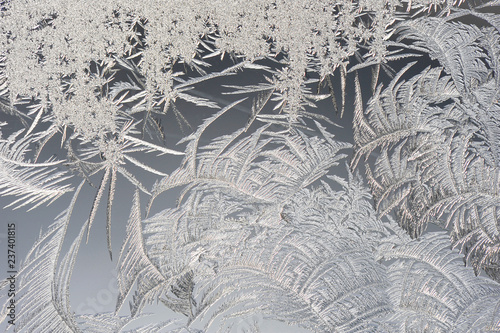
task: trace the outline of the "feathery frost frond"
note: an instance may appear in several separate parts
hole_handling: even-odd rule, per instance
[[[409,48],[418,48],[422,52],[439,61],[440,67],[429,67],[411,76],[405,73],[410,65],[404,68],[384,90],[381,85],[372,97],[364,114],[358,108],[354,117],[356,152],[352,164],[356,165],[361,157],[365,155],[367,175],[379,214],[383,215],[393,212],[398,216],[400,224],[413,236],[420,236],[429,221],[451,229],[453,246],[460,248],[474,268],[477,275],[482,267],[494,280],[500,281],[499,251],[500,237],[500,225],[496,215],[499,204],[498,190],[499,178],[498,149],[500,141],[498,126],[499,109],[498,98],[500,92],[498,81],[500,74],[498,44],[500,33],[495,29],[456,22],[449,19],[424,18],[402,23],[397,28],[400,41],[411,41]],[[368,155],[377,150],[379,155],[373,159]]]
[[[153,293],[166,279],[151,260],[148,258],[142,234],[140,207],[138,191],[135,191],[134,200],[127,227],[127,237],[120,252],[118,272],[119,272],[118,278],[120,294],[118,298],[116,312],[120,309],[131,290],[133,285],[137,283],[139,292],[134,297],[135,304],[131,306],[132,316],[135,316],[143,305],[143,299],[146,294]]]
[[[477,277],[468,269],[461,264],[462,258],[455,252],[449,251],[449,238],[444,232],[437,232],[389,250],[384,253],[384,260],[397,259],[388,269],[388,275],[391,286],[388,293],[392,302],[396,308],[396,313],[389,319],[395,323],[394,330],[401,332],[426,330],[431,331],[456,331],[493,332],[500,329],[499,295],[500,289],[498,284],[484,277]]]
[[[59,266],[58,262],[62,245],[72,212],[78,195],[83,184],[83,181],[77,189],[69,206],[49,228],[47,232],[41,235],[28,254],[17,274],[18,288],[15,297],[17,316],[15,323],[15,332],[80,332],[70,310],[68,299],[69,280],[81,238],[83,234],[82,232],[72,245],[69,252],[65,256]],[[9,305],[10,297],[4,306]]]
[[[26,206],[31,205],[30,210],[35,208],[44,203],[51,203],[66,193],[73,190],[69,184],[63,184],[71,177],[66,172],[57,170],[57,166],[63,162],[51,159],[41,163],[28,161],[26,156],[30,149],[30,145],[39,140],[43,133],[39,136],[29,135],[23,138],[19,138],[23,130],[11,134],[7,139],[0,140],[0,192],[2,196],[12,195],[18,198],[5,207],[13,207],[16,209]]]

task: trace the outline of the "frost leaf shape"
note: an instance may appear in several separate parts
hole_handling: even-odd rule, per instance
[[[310,202],[319,211],[313,224],[311,215],[291,211],[290,206],[296,207],[305,204],[301,194],[343,156],[337,152],[348,145],[334,141],[332,135],[318,124],[320,137],[311,137],[297,130],[287,133],[270,131],[268,125],[238,140],[244,129],[215,139],[198,153],[197,178],[186,178],[186,198],[178,208],[166,210],[144,221],[148,257],[170,282],[158,286],[164,293],[158,298],[171,308],[188,316],[191,325],[203,324],[207,329],[218,324],[221,331],[232,326],[237,317],[263,312],[270,317],[317,331],[352,331],[369,330],[377,326],[374,319],[391,311],[387,306],[384,291],[385,269],[375,261],[371,250],[375,237],[370,233],[377,232],[373,213],[368,220],[364,210],[372,207],[367,204],[366,193],[357,186],[346,185],[346,196],[353,196],[339,203],[332,198]],[[362,220],[362,225],[374,224],[373,230],[363,233],[365,240],[352,229],[346,230],[340,226],[348,218]],[[342,306],[344,301],[352,305],[352,309]],[[350,205],[355,205],[351,211],[343,211]],[[337,227],[330,228],[326,225],[335,223]],[[335,215],[340,221],[330,221]]]
[[[405,244],[386,251],[384,255],[385,259],[397,259],[390,266],[388,272],[390,283],[389,295],[396,309],[396,313],[389,319],[396,323],[397,331],[460,332],[492,332],[500,330],[500,285],[486,278],[474,276],[471,270],[463,266],[461,256],[456,252],[449,249],[449,239],[445,232],[437,232],[423,236],[421,240],[415,240]]]
[[[144,242],[142,233],[140,207],[138,190],[136,190],[131,211],[127,228],[127,237],[123,243],[118,261],[118,276],[119,294],[115,313],[119,311],[132,289],[132,287],[136,282],[138,292],[134,297],[134,301],[131,305],[131,310],[132,316],[135,316],[145,303],[145,297],[150,298],[150,296],[166,279],[147,255],[147,251]]]
[[[458,22],[451,22],[445,19],[428,17],[422,19],[412,20],[408,20],[398,25],[397,30],[400,40],[407,39],[412,41],[411,47],[425,50],[432,59],[436,59],[447,71],[452,78],[457,90],[465,93],[473,80],[483,81],[488,73],[484,62],[479,59],[484,56],[480,45],[476,42],[483,34],[478,26],[471,24],[465,24]]]
[[[204,252],[197,242],[199,233],[204,227],[204,223],[209,221],[201,217],[213,215],[204,205],[198,206],[198,202],[207,192],[216,191],[223,197],[227,197],[227,202],[221,204],[220,209],[228,214],[235,214],[249,209],[255,205],[264,208],[261,214],[279,216],[279,211],[290,197],[319,178],[344,155],[336,153],[350,145],[338,142],[318,124],[320,131],[324,138],[309,138],[298,130],[288,134],[268,131],[269,125],[262,126],[253,133],[238,139],[244,132],[244,128],[232,134],[217,138],[197,152],[197,136],[219,115],[215,115],[207,120],[193,136],[187,147],[185,164],[157,184],[153,191],[154,197],[160,193],[176,186],[186,186],[181,195],[190,194],[187,202],[177,209],[166,211],[159,216],[146,220],[146,242],[149,248],[146,254],[141,239],[137,237],[140,233],[138,212],[134,214],[135,227],[130,227],[125,247],[134,247],[137,256],[121,254],[124,259],[120,266],[124,271],[124,279],[140,278],[141,285],[133,302],[133,313],[146,302],[158,297],[162,288],[164,292],[160,299],[171,308],[184,314],[189,317],[193,316],[192,310],[195,305],[190,294],[183,291],[192,287],[192,265]],[[133,283],[131,280],[124,284],[124,290],[129,290]],[[138,268],[131,268],[136,264],[134,260],[139,261]],[[198,209],[203,211],[198,220]],[[196,221],[204,222],[196,227]],[[185,210],[196,210],[189,214]],[[195,200],[196,193],[201,196]],[[257,215],[253,219],[260,219]]]
[[[65,172],[57,170],[56,166],[63,162],[50,159],[42,163],[34,163],[26,160],[26,156],[31,145],[44,135],[43,132],[36,136],[30,135],[23,138],[19,138],[22,132],[21,130],[12,134],[6,139],[0,141],[0,195],[12,195],[18,197],[15,201],[6,206],[16,209],[30,205],[33,205],[29,210],[33,209],[44,203],[51,203],[66,193],[73,190],[69,184],[62,184],[71,177]]]
[[[299,190],[307,186],[326,174],[330,167],[337,164],[338,160],[344,157],[339,151],[350,147],[350,144],[333,140],[333,136],[322,129],[321,125],[316,123],[324,138],[316,137],[307,137],[301,130],[291,129],[289,134],[269,131],[269,124],[260,127],[251,134],[235,142],[237,138],[244,134],[244,129],[238,130],[231,134],[217,138],[197,153],[198,138],[201,133],[197,132],[185,140],[191,140],[186,149],[186,158],[183,166],[153,185],[152,197],[148,206],[148,211],[151,206],[152,200],[162,193],[177,186],[191,186],[213,185],[230,191],[237,192],[248,200],[258,203],[281,204]],[[206,128],[210,121],[214,120],[215,116],[205,121],[201,128]]]
[[[52,332],[56,333],[69,332],[80,332],[71,311],[68,299],[69,295],[68,291],[72,268],[75,260],[79,245],[83,235],[83,229],[73,243],[69,251],[64,257],[59,266],[57,264],[69,220],[79,192],[83,184],[83,181],[78,187],[69,206],[49,228],[47,232],[41,235],[28,254],[17,275],[18,287],[16,294],[16,311],[15,332]]]
[[[58,333],[74,333],[87,332],[91,333],[126,332],[159,332],[163,331],[172,332],[201,333],[201,331],[193,330],[186,327],[186,321],[168,321],[155,324],[144,324],[132,330],[123,330],[125,326],[134,320],[145,316],[141,315],[134,318],[127,316],[119,317],[112,313],[103,313],[95,315],[74,315],[69,302],[69,285],[77,254],[84,235],[88,221],[82,227],[79,234],[73,242],[62,260],[58,263],[68,224],[78,195],[84,183],[83,181],[78,187],[69,206],[37,241],[28,254],[17,275],[18,287],[16,293],[16,316],[14,332],[41,333],[49,332]],[[7,317],[10,298],[8,298],[2,308],[2,320]],[[5,279],[1,285],[2,291],[6,293],[9,284]]]
[[[437,116],[446,112],[435,105],[449,98],[458,97],[458,93],[450,82],[450,78],[446,76],[441,77],[441,68],[428,68],[404,83],[398,81],[415,63],[413,62],[404,67],[396,76],[388,87],[382,91],[381,84],[369,102],[364,114],[361,108],[356,108],[354,119],[354,130],[356,145],[356,153],[351,164],[354,168],[362,155],[366,158],[376,149],[380,148],[384,149],[392,147],[404,139],[417,134],[432,134],[437,133],[441,130],[451,127],[451,123]]]
[[[481,268],[496,281],[500,281],[500,224],[497,218],[499,203],[498,191],[499,167],[498,160],[500,107],[498,103],[500,69],[498,62],[500,34],[495,30],[430,18],[401,23],[399,31],[401,41],[410,40],[409,48],[419,48],[438,60],[442,67],[426,68],[418,74],[410,76],[406,71],[410,65],[403,69],[383,91],[381,85],[368,104],[364,115],[357,107],[354,122],[355,128],[356,154],[353,160],[353,166],[357,164],[361,156],[365,157],[367,175],[379,214],[384,215],[393,212],[397,215],[400,224],[414,237],[419,237],[429,222],[451,229],[453,246],[458,247],[466,254],[466,259],[474,268],[477,275]],[[374,162],[369,156],[375,151],[379,153]]]
[[[448,75],[450,75],[454,86],[461,96],[460,103],[463,107],[463,110],[480,129],[478,131],[490,150],[489,155],[493,158],[495,165],[500,166],[500,153],[498,142],[500,142],[500,131],[498,130],[500,122],[500,106],[497,99],[500,94],[499,84],[500,66],[498,61],[500,49],[499,44],[500,36],[497,30],[490,27],[480,28],[473,24],[464,24],[460,22],[452,22],[453,15],[449,19],[427,18],[403,22],[398,27],[400,38],[411,41],[411,48],[420,48],[433,59],[437,59]],[[495,24],[494,19],[485,21]]]
[[[221,317],[223,326],[233,318],[242,315],[261,313],[273,319],[283,321],[290,325],[298,325],[316,332],[354,332],[369,331],[377,326],[376,321],[392,310],[384,293],[386,277],[384,268],[375,261],[371,253],[353,232],[347,231],[333,235],[319,228],[309,227],[301,229],[288,226],[282,226],[275,229],[264,229],[254,237],[243,237],[237,233],[233,239],[232,255],[220,261],[215,274],[198,282],[194,295],[198,305],[198,319],[206,321],[208,327]],[[212,245],[208,252],[217,251],[215,247],[226,246],[232,243],[228,239],[221,243]]]

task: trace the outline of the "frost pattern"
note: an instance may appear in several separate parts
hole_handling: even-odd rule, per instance
[[[6,207],[38,209],[73,191],[71,203],[38,238],[19,270],[15,332],[241,332],[240,321],[257,315],[315,332],[491,332],[500,330],[500,248],[498,210],[500,115],[500,21],[496,2],[416,1],[204,1],[96,1],[78,2],[13,0],[0,2],[0,110],[4,119],[0,144],[0,193],[15,200]],[[105,220],[109,257],[117,266],[119,292],[115,313],[75,314],[70,305],[70,281],[82,240],[93,236],[92,224]],[[120,255],[112,256],[113,203],[123,181],[136,187]],[[95,195],[88,217],[66,253],[62,253],[71,216],[83,186],[93,186]],[[353,145],[335,138],[333,118],[314,111],[327,101],[340,118],[349,112],[348,91],[354,88]],[[150,304],[162,304],[178,314],[175,319],[129,327],[145,317],[144,308]],[[248,121],[240,128],[214,135],[210,132],[230,114],[249,107]],[[183,108],[185,104],[216,111],[194,126]],[[180,165],[170,173],[153,159],[164,155],[179,156]],[[177,195],[177,205],[152,213],[165,193]],[[234,84],[234,78],[251,72],[263,75],[259,83]],[[174,119],[183,135],[175,149],[167,142]],[[204,85],[219,83],[222,97],[206,96],[201,90]],[[43,158],[54,143],[60,148],[58,157]],[[448,231],[425,232],[427,224],[437,224]],[[8,322],[8,298],[0,314]],[[347,177],[331,174],[345,165]],[[106,216],[101,218],[98,208],[106,201]],[[359,79],[369,68],[372,82]],[[143,175],[158,177],[149,187]],[[127,315],[119,315],[127,302],[131,306]],[[259,332],[257,323],[247,329]],[[358,168],[367,171],[363,180]],[[2,294],[9,284],[1,283]],[[483,270],[489,277],[477,276]]]

